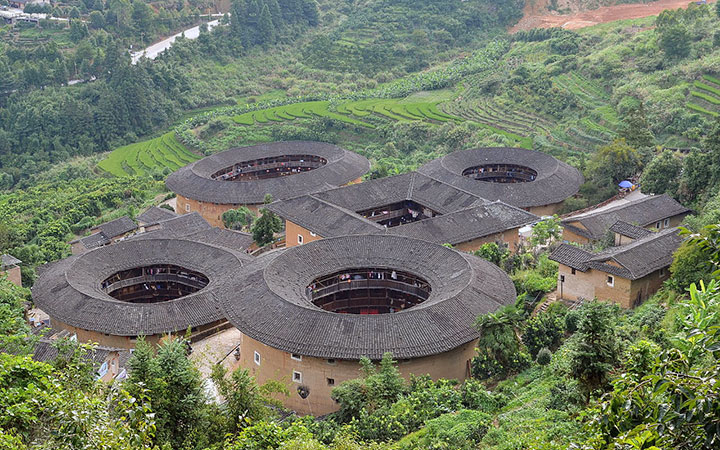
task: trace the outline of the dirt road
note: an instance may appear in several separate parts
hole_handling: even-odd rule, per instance
[[[564,15],[554,14],[549,14],[542,4],[542,0],[530,0],[524,10],[525,15],[518,23],[510,29],[510,33],[535,28],[561,27],[567,29],[577,29],[602,23],[625,19],[634,19],[657,15],[667,9],[686,8],[691,2],[687,0],[660,0],[645,4],[624,4],[606,7]],[[708,2],[713,4],[714,0],[709,0]]]

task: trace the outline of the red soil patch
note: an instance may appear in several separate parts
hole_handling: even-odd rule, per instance
[[[617,20],[642,18],[650,16],[659,15],[663,10],[685,8],[693,1],[683,0],[660,0],[645,4],[623,4],[599,8],[595,10],[579,12],[566,15],[540,13],[536,13],[539,5],[532,5],[533,1],[529,0],[524,10],[524,17],[514,26],[510,29],[510,33],[535,28],[561,27],[567,29],[577,29]],[[708,0],[709,4],[714,0]]]

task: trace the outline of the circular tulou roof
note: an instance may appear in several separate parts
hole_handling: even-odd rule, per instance
[[[541,206],[557,203],[577,193],[584,179],[578,170],[546,153],[518,148],[501,148],[481,148],[454,152],[426,164],[417,171],[423,174],[492,201],[499,200],[517,207],[523,208]],[[535,180],[530,182],[510,183],[498,183],[479,181],[463,176],[463,171],[468,168],[488,164],[510,164],[527,167],[537,172]]]
[[[152,335],[186,330],[187,328],[208,324],[225,318],[219,307],[219,297],[226,293],[219,289],[222,278],[240,269],[242,264],[238,257],[223,249],[202,243],[179,239],[148,239],[125,241],[96,249],[81,255],[68,258],[45,267],[33,288],[33,299],[35,304],[54,319],[82,329],[123,336]],[[119,271],[156,264],[171,264],[202,273],[209,281],[206,287],[194,293],[172,300],[156,303],[133,303],[117,300],[101,290],[101,282]]]
[[[293,142],[280,142],[232,149],[207,157],[183,167],[170,175],[166,181],[167,187],[174,192],[183,196],[200,201],[224,204],[262,204],[266,194],[271,194],[276,201],[316,192],[344,185],[364,175],[370,168],[369,160],[360,155],[328,143],[295,141]],[[282,155],[309,155],[318,156],[328,160],[326,164],[316,169],[291,175],[244,182],[236,182],[211,179],[211,174],[240,162]]]
[[[513,284],[504,272],[488,261],[435,244],[405,237],[384,235],[365,235],[324,239],[268,254],[242,269],[242,273],[228,280],[224,289],[236,294],[222,298],[222,307],[231,323],[250,337],[272,347],[292,353],[322,358],[338,359],[381,358],[384,352],[390,352],[398,359],[416,358],[445,352],[478,338],[478,333],[473,324],[477,315],[491,312],[515,301],[516,294]],[[394,269],[412,273],[427,280],[432,290],[427,300],[405,311],[376,315],[340,314],[324,310],[312,304],[306,293],[307,286],[318,277],[347,269],[368,267]]]

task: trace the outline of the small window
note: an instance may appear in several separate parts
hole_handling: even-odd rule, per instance
[[[185,211],[188,212],[190,211],[190,206],[189,204],[185,204]]]
[[[259,353],[256,350],[254,353],[254,360],[255,364],[260,365],[261,361],[261,357]]]
[[[291,359],[298,361],[302,361],[302,355],[296,354],[292,353],[294,354],[291,354]]]
[[[666,218],[665,220],[664,218],[663,225],[665,228],[669,227],[670,223],[670,219],[668,218]]]
[[[608,275],[607,278],[607,285],[611,287],[615,286],[614,285],[614,277],[612,275]]]
[[[576,270],[575,268],[571,268],[571,274],[574,275],[576,274]]]
[[[311,231],[310,234],[312,237],[316,237],[317,235],[317,234]]]
[[[661,223],[659,220],[655,225],[656,229],[660,229],[661,227]]]
[[[335,363],[335,359],[327,359],[327,363],[331,365],[334,365]]]
[[[560,277],[560,281],[562,284],[565,280],[565,275],[562,275],[561,273]]]
[[[659,276],[662,277],[666,275],[666,270],[665,268],[661,268],[659,271]]]
[[[292,378],[293,382],[300,383],[302,383],[302,373],[297,371],[293,371],[292,376]]]
[[[303,245],[304,241],[304,239],[302,235],[298,234],[297,240],[298,244],[299,245]]]
[[[335,385],[335,381],[334,378],[327,378],[327,383],[329,386],[333,386]]]

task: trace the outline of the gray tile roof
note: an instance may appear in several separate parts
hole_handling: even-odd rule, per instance
[[[130,232],[138,228],[136,224],[129,216],[123,216],[119,218],[102,224],[93,229],[100,229],[100,232],[104,234],[106,238],[111,239]]]
[[[547,205],[560,202],[577,193],[583,181],[583,177],[578,170],[545,153],[517,148],[502,148],[483,148],[454,152],[424,165],[417,171],[423,174],[492,201],[499,200],[512,205],[523,208]],[[513,164],[528,167],[538,172],[535,181],[515,183],[496,183],[475,180],[462,175],[464,169],[487,164]]]
[[[137,217],[138,224],[147,225],[152,225],[162,221],[171,219],[176,217],[179,215],[174,212],[164,208],[153,206],[144,212]]]
[[[127,216],[123,216],[121,217],[94,227],[90,230],[96,232],[71,243],[80,242],[87,249],[93,249],[110,243],[114,239],[137,229],[137,226],[134,221]]]
[[[538,220],[537,216],[520,209],[501,202],[493,202],[464,209],[447,214],[387,229],[387,233],[422,239],[440,244],[449,243],[453,245],[488,236],[524,226]]]
[[[623,204],[613,208],[596,212],[584,213],[575,217],[571,216],[562,221],[563,226],[574,232],[591,240],[598,240],[603,238],[612,225],[619,220],[644,227],[674,216],[691,213],[691,210],[683,206],[671,197],[664,195],[649,196]]]
[[[424,239],[432,242],[456,244],[525,225],[539,219],[534,215],[500,202],[489,203],[475,195],[417,173],[412,173],[372,180],[319,193],[271,203],[268,208],[280,216],[325,238],[361,234],[393,234]],[[356,212],[400,202],[410,199],[443,215],[408,224],[387,228],[363,217]]]
[[[84,237],[79,240],[83,245],[87,249],[91,249],[105,245],[111,242],[109,238],[105,236],[105,234],[101,232],[98,232],[85,237]]]
[[[13,256],[8,254],[2,254],[1,257],[1,267],[4,268],[18,265],[23,261],[21,261]]]
[[[678,233],[677,227],[648,235],[625,245],[610,248],[602,252],[592,253],[564,243],[551,254],[550,259],[584,272],[589,269],[593,269],[612,274],[632,280],[639,279],[655,271],[669,266],[672,262],[673,255],[681,243],[683,239]]]
[[[159,222],[160,228],[136,235],[130,239],[155,239],[160,237],[165,238],[178,238],[188,236],[198,232],[211,229],[212,227],[199,213],[195,212],[187,214],[183,214],[170,219]]]
[[[240,270],[248,256],[244,259],[225,248],[186,239],[133,239],[106,246],[47,265],[43,269],[32,290],[34,303],[55,320],[83,329],[123,336],[149,335],[181,331],[191,327],[208,324],[224,318],[218,306],[218,298],[229,293],[219,289],[221,279]],[[178,265],[204,274],[210,281],[204,289],[177,299],[159,303],[132,303],[116,300],[101,290],[101,282],[118,271],[155,264],[169,264]]]
[[[368,160],[360,155],[330,144],[317,142],[280,142],[233,149],[207,157],[180,169],[169,176],[166,182],[167,188],[190,199],[221,204],[262,204],[266,194],[271,194],[274,199],[284,199],[325,190],[346,184],[364,175],[369,169],[370,165]],[[253,181],[241,182],[214,180],[210,178],[211,174],[239,162],[268,157],[294,154],[319,156],[328,160],[325,165],[316,169],[292,175]]]
[[[306,195],[284,201],[278,201],[268,205],[268,209],[280,216],[323,237],[331,237],[347,235],[377,233],[383,232],[384,227],[368,220],[354,212],[320,199],[314,195]]]
[[[639,227],[624,221],[619,220],[610,227],[610,231],[632,239],[639,239],[646,236],[653,232],[645,228]]]
[[[404,237],[384,235],[378,236],[365,235],[326,239],[271,253],[258,259],[226,282],[224,289],[235,295],[221,297],[220,302],[228,320],[246,335],[272,347],[288,352],[317,357],[355,360],[365,356],[375,360],[381,358],[384,352],[392,352],[394,357],[400,359],[420,357],[441,353],[477,339],[478,333],[473,324],[477,315],[491,312],[504,305],[513,304],[516,296],[513,284],[503,271],[487,261],[449,249],[441,245]],[[419,305],[401,312],[376,315],[339,314],[320,309],[311,303],[306,294],[306,287],[318,277],[348,268],[383,267],[410,272],[427,280],[432,290],[429,298]]]

